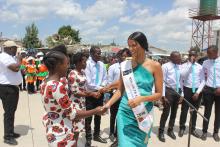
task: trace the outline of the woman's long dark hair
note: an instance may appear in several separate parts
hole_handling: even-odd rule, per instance
[[[148,51],[148,42],[146,36],[145,37],[144,33],[140,32],[135,32],[131,34],[128,38],[128,40],[133,40],[139,43],[141,47],[145,49],[145,51]]]

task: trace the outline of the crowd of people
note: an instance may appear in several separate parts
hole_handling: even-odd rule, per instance
[[[26,82],[28,94],[32,94],[39,90],[42,97],[42,101],[45,111],[43,118],[48,145],[52,147],[77,146],[78,137],[81,132],[85,132],[86,141],[85,146],[90,147],[93,140],[103,143],[108,143],[100,134],[101,117],[110,109],[110,126],[109,139],[113,142],[111,146],[146,147],[152,131],[153,123],[150,118],[153,107],[156,101],[161,101],[162,109],[162,113],[160,119],[158,133],[158,139],[163,142],[166,141],[164,133],[167,119],[170,115],[167,132],[167,135],[175,140],[176,136],[173,130],[175,122],[178,106],[181,105],[181,110],[178,136],[182,137],[185,131],[187,115],[191,109],[185,100],[189,101],[196,109],[200,108],[201,104],[204,105],[204,115],[208,121],[204,120],[203,125],[202,134],[199,134],[196,129],[196,124],[197,116],[196,111],[192,111],[192,117],[191,134],[196,137],[206,141],[208,127],[213,105],[215,104],[215,117],[213,135],[214,141],[220,141],[219,134],[218,136],[220,121],[220,59],[218,55],[218,48],[215,46],[210,46],[207,51],[207,59],[201,64],[197,63],[198,53],[194,50],[189,50],[188,60],[182,64],[181,54],[177,51],[173,51],[170,55],[169,61],[159,63],[147,57],[148,47],[147,37],[141,32],[134,32],[127,39],[128,47],[121,50],[116,54],[107,60],[102,60],[100,47],[96,46],[91,47],[88,55],[81,52],[72,55],[68,55],[65,45],[60,45],[53,48],[46,54],[39,52],[35,55],[28,55],[24,50],[16,56],[17,45],[12,41],[6,41],[4,44],[4,50],[0,55],[0,90],[1,88],[0,98],[2,99],[4,111],[4,142],[13,145],[17,144],[16,140],[20,135],[14,132],[14,116],[17,106],[19,94],[19,90],[26,90]],[[122,72],[125,64],[131,66],[131,70],[126,70]],[[138,106],[143,106],[143,111],[137,112]],[[94,128],[92,132],[91,124],[94,117]],[[139,93],[131,97],[131,92]],[[124,79],[129,75],[129,82]],[[129,86],[133,88],[129,91]],[[147,123],[148,127],[142,123]]]
[[[164,129],[167,119],[170,113],[170,118],[168,126],[167,135],[171,137],[172,139],[176,139],[173,129],[175,122],[178,105],[181,104],[181,112],[179,126],[179,131],[178,136],[182,137],[186,128],[185,124],[189,108],[188,104],[185,100],[189,102],[198,110],[201,105],[201,101],[204,106],[204,115],[207,120],[203,119],[203,125],[202,134],[199,134],[196,130],[196,125],[197,115],[196,110],[192,112],[192,124],[191,131],[192,135],[203,140],[207,140],[207,132],[213,104],[215,103],[215,117],[213,135],[214,140],[218,142],[220,141],[219,134],[218,136],[220,121],[220,112],[219,108],[220,100],[219,102],[220,95],[219,91],[220,83],[220,71],[219,69],[220,59],[218,56],[218,48],[215,46],[210,46],[207,51],[207,55],[208,59],[204,61],[201,66],[197,61],[197,52],[192,50],[189,51],[189,57],[186,63],[181,64],[181,57],[180,53],[175,51],[171,53],[170,58],[170,62],[162,65],[164,81],[164,93],[162,98],[163,106],[164,106],[160,121],[158,136],[160,141],[165,142]],[[190,112],[192,110],[190,107]]]
[[[35,94],[38,90],[39,92],[39,87],[43,80],[48,75],[48,71],[46,67],[42,62],[44,54],[43,52],[39,52],[35,54],[36,53],[29,52],[22,50],[22,51],[18,53],[21,59],[21,64],[20,69],[22,74],[23,80],[21,84],[19,85],[20,91],[27,90],[28,94]]]

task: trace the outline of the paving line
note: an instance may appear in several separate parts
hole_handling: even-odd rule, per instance
[[[28,101],[28,106],[29,120],[30,128],[32,139],[32,147],[35,147],[34,139],[33,130],[31,116],[30,104],[29,97],[30,99],[30,94],[27,93]]]

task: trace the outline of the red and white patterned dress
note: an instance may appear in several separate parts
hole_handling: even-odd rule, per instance
[[[70,97],[73,103],[76,105],[78,111],[79,110],[85,110],[85,97],[79,97],[76,95],[77,93],[85,91],[86,89],[85,85],[86,81],[86,77],[84,73],[82,71],[81,73],[76,70],[73,70],[69,73],[68,78],[68,79],[70,91],[71,96]],[[73,123],[74,131],[76,132],[80,132],[84,131],[85,123],[85,119],[82,119],[77,122],[76,121]]]
[[[60,81],[56,81],[52,80],[47,82],[45,80],[41,85],[41,90],[40,92],[42,96],[42,102],[46,111],[46,113],[43,118],[43,123],[46,128],[46,135],[48,143],[49,146],[54,147],[71,147],[76,146],[76,141],[74,136],[73,125],[73,121],[76,115],[76,111],[77,109],[75,105],[70,99],[67,92],[68,88],[68,84],[66,78],[61,78]]]

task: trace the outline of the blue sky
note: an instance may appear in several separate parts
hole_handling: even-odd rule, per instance
[[[198,0],[53,0],[53,2],[50,0],[0,0],[0,30],[3,34],[3,37],[12,38],[23,38],[25,33],[25,27],[33,22],[36,24],[39,30],[39,37],[43,42],[46,37],[57,32],[58,28],[64,25],[70,25],[75,29],[79,30],[83,43],[90,43],[97,44],[95,43],[109,44],[114,40],[117,44],[126,45],[127,36],[137,30],[145,33],[151,45],[161,48],[172,50],[186,50],[190,47],[191,21],[188,17],[188,8],[198,8]]]

